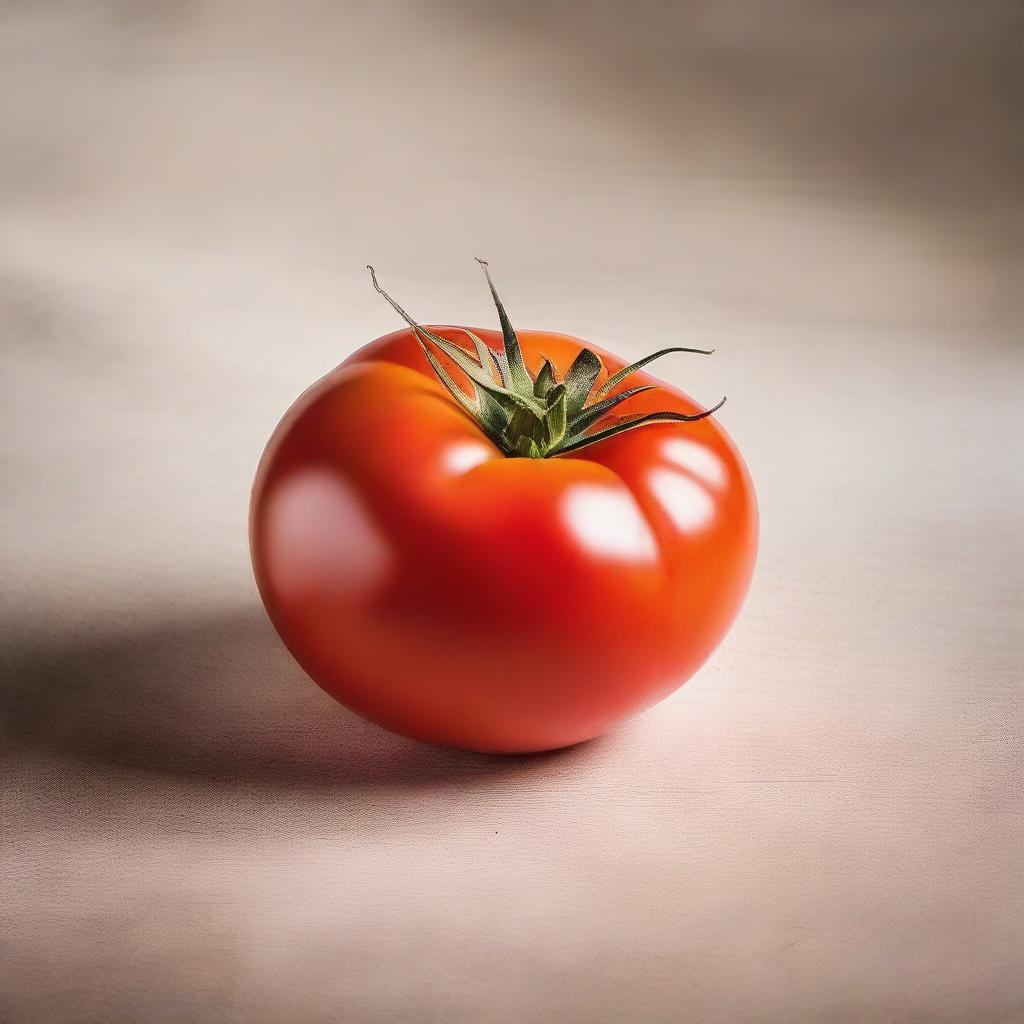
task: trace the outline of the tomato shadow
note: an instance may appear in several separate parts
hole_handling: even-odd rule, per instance
[[[467,785],[496,774],[534,773],[577,759],[587,745],[546,754],[518,756],[480,755],[436,747],[393,735],[357,717],[317,688],[294,662],[259,609],[102,635],[87,641],[69,642],[37,632],[4,649],[0,701],[7,752],[73,758],[83,764],[124,768],[216,784],[250,780],[284,787],[398,787]]]

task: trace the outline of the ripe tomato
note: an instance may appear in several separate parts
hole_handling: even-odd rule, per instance
[[[566,335],[534,331],[513,332],[495,293],[504,331],[409,327],[380,338],[360,350],[302,395],[275,431],[261,460],[252,495],[250,537],[256,579],[271,620],[295,658],[318,684],[356,713],[393,731],[425,741],[486,752],[530,752],[571,745],[603,733],[627,716],[660,700],[691,676],[719,643],[739,610],[753,571],[757,539],[756,499],[744,462],[721,426],[686,395],[641,371],[615,381],[624,361]],[[629,418],[612,422],[597,409],[584,436],[604,439],[572,446],[563,407],[572,382],[578,385],[568,404],[570,418],[628,391]],[[475,364],[493,385],[492,420],[474,418],[488,400],[488,385],[454,380],[472,354],[467,338],[477,347]],[[517,352],[540,407],[506,398],[515,387]]]

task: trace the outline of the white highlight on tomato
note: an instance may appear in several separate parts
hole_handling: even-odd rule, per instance
[[[327,468],[304,470],[291,475],[276,486],[268,501],[265,528],[269,533],[266,546],[270,579],[283,598],[301,598],[313,593],[343,595],[348,592],[362,593],[382,580],[390,569],[391,555],[386,539],[369,517],[355,493],[343,479]]]
[[[442,463],[445,470],[450,473],[460,475],[494,457],[494,450],[479,442],[473,441],[462,441],[446,447],[442,457]]]
[[[654,561],[657,553],[656,540],[634,496],[622,487],[618,489],[594,484],[581,484],[572,488],[565,497],[563,508],[566,521],[580,543],[587,551],[613,559],[645,563]]]
[[[726,469],[720,458],[708,448],[693,440],[681,438],[673,438],[663,444],[661,451],[665,459],[682,468],[686,469],[701,481],[713,488],[720,488],[726,483]]]
[[[706,526],[713,518],[715,507],[712,497],[701,483],[686,474],[667,468],[651,470],[646,479],[651,491],[659,501],[674,525],[682,532],[694,532]]]

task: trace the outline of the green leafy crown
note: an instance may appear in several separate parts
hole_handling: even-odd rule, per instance
[[[622,381],[652,361],[668,353],[686,352],[710,355],[714,351],[680,347],[664,348],[614,373],[594,393],[594,386],[604,366],[598,354],[583,347],[560,381],[551,362],[545,358],[535,378],[526,366],[518,339],[491,278],[487,262],[478,260],[485,274],[497,311],[503,337],[503,349],[493,349],[470,330],[460,328],[475,348],[475,354],[414,321],[379,285],[373,267],[368,267],[374,287],[412,329],[426,357],[441,383],[458,403],[509,457],[545,458],[576,451],[623,432],[656,422],[695,421],[711,415],[723,405],[725,398],[709,410],[689,415],[670,410],[623,417],[601,426],[610,411],[637,394],[654,389],[648,384],[610,394]],[[469,380],[473,396],[465,394],[438,358],[435,349],[447,356]]]

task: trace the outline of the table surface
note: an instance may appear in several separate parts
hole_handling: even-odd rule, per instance
[[[1024,1020],[1022,697],[1024,566],[1021,369],[1024,191],[1018,9],[1009,4],[621,4],[600,0],[582,12],[534,3],[248,4],[202,0],[189,4],[12,4],[0,12],[0,503],[3,790],[0,1018],[6,1022],[646,1022],[1018,1022]],[[566,752],[511,760],[450,753],[391,736],[355,719],[302,676],[267,625],[251,578],[246,539],[247,492],[264,441],[293,397],[363,342],[396,327],[362,270],[368,261],[422,320],[492,323],[473,256],[489,256],[516,323],[571,332],[631,356],[673,343],[716,347],[715,359],[665,362],[663,374],[703,401],[730,396],[720,418],[746,455],[762,504],[762,545],[756,579],[741,618],[707,666],[672,698],[603,739]]]

